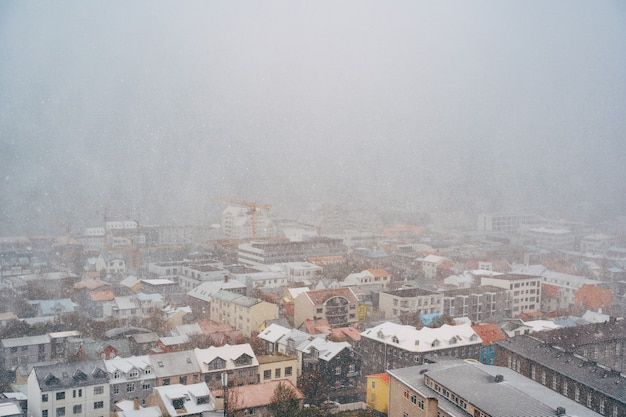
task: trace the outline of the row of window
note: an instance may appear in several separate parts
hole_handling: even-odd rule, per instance
[[[58,407],[55,411],[55,417],[62,417],[66,415],[66,407]],[[79,404],[72,407],[72,414],[80,414],[83,412],[82,405]],[[97,401],[93,403],[93,409],[95,410],[104,408],[104,401]],[[49,410],[42,410],[42,417],[51,417],[49,414]]]
[[[104,392],[104,386],[95,386],[93,389],[93,395],[102,395]],[[72,398],[79,398],[83,396],[83,392],[82,388],[80,389],[76,389],[72,390]],[[66,391],[60,391],[55,394],[56,400],[64,400],[66,397]],[[48,402],[49,394],[45,393],[47,394],[42,394],[41,402]]]
[[[285,377],[287,377],[292,376],[293,372],[293,368],[291,367],[287,367],[284,369],[284,373]],[[264,370],[263,377],[264,380],[271,379],[271,370]],[[281,368],[276,368],[274,371],[274,378],[281,378]]]

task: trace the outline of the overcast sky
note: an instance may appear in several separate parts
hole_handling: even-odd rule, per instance
[[[141,218],[144,223],[199,223],[211,220],[224,206],[216,198],[222,195],[272,204],[276,213],[326,202],[351,202],[364,207],[414,207],[420,210],[511,210],[521,207],[548,209],[560,216],[582,208],[602,214],[626,213],[626,3],[622,1],[258,1],[5,1],[0,2],[0,237],[59,230],[58,222],[96,225],[105,206]]]

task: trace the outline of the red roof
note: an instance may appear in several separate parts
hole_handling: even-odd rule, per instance
[[[379,374],[374,374],[366,376],[369,378],[377,378],[382,379],[385,383],[389,384],[390,380],[389,374],[385,373],[377,373]]]
[[[96,279],[92,279],[90,280],[86,280],[80,281],[75,284],[74,285],[74,289],[85,289],[94,290],[101,287],[106,286],[111,286],[111,284],[107,282]]]
[[[488,345],[492,344],[497,341],[506,339],[507,337],[501,329],[494,323],[488,323],[472,326],[472,328],[475,332],[482,340],[484,345]]]
[[[229,403],[229,408],[233,407],[236,410],[266,406],[271,403],[275,389],[282,383],[293,389],[298,399],[303,399],[304,397],[303,393],[288,380],[275,380],[258,384],[238,386],[228,389],[234,392],[233,398],[237,399],[235,405]]]
[[[368,272],[374,276],[375,277],[381,277],[390,276],[390,273],[384,269],[368,269]]]
[[[114,300],[115,296],[115,293],[111,290],[105,290],[103,291],[91,291],[89,294],[92,301],[110,301]]]

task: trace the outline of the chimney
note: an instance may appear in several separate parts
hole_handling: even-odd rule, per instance
[[[135,410],[139,410],[140,408],[140,404],[139,397],[134,397],[133,404],[133,409]]]
[[[495,382],[498,383],[503,382],[504,378],[502,374],[497,374],[495,377]]]
[[[564,416],[566,413],[566,409],[563,407],[557,407],[556,411],[556,415],[559,416]]]

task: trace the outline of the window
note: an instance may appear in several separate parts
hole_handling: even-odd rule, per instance
[[[243,378],[245,377],[245,373],[246,373],[244,369],[240,369],[239,371],[238,369],[238,376],[239,378]]]
[[[126,392],[133,392],[135,389],[135,384],[133,383],[127,383],[126,388]]]
[[[150,383],[144,382],[142,385],[142,389],[145,390],[150,390],[152,388]]]
[[[121,372],[118,370],[116,370],[113,375],[113,379],[119,379],[121,376]]]
[[[104,387],[102,386],[97,386],[95,387],[94,388],[94,395],[100,395],[104,393]]]
[[[417,404],[417,396],[414,394],[412,394],[411,393],[410,398],[411,403],[416,404]]]
[[[587,402],[587,407],[590,408],[592,407],[592,398],[591,394],[587,394],[587,399],[586,404]]]
[[[139,375],[139,373],[137,369],[134,369],[129,372],[129,378],[137,378]]]
[[[74,405],[73,408],[73,414],[78,414],[82,413],[82,405]]]
[[[65,416],[65,407],[60,407],[56,409],[56,416],[59,417]]]
[[[187,383],[187,376],[182,376],[180,377],[179,378],[179,383],[183,385],[186,385]]]
[[[48,410],[42,410],[42,417],[48,417]]]
[[[424,408],[424,402],[421,398],[419,401],[418,399],[418,404],[417,404],[419,408],[423,410]]]
[[[56,400],[61,400],[65,399],[65,393],[64,391],[62,392],[57,392],[56,395]]]
[[[164,386],[166,386],[170,385],[170,379],[168,378],[164,378],[162,382],[163,387]]]
[[[286,367],[285,370],[285,376],[292,376],[292,367]]]
[[[41,398],[41,402],[47,402],[48,400],[48,394],[42,394]]]
[[[94,402],[94,409],[102,409],[104,406],[104,402],[102,401],[96,401],[98,402]]]
[[[263,376],[264,379],[271,379],[271,370],[265,370]]]
[[[114,385],[113,388],[113,394],[115,395],[119,394],[119,387],[118,385]]]
[[[275,371],[275,378],[280,378],[281,376],[281,370],[280,368],[276,368]]]
[[[341,366],[340,368],[339,366],[335,368],[335,375],[340,375],[341,373]]]
[[[376,387],[375,381],[371,381],[371,389],[375,389]]]
[[[79,390],[74,389],[73,392],[73,398],[80,397],[78,398],[82,397],[82,389],[77,389]]]

